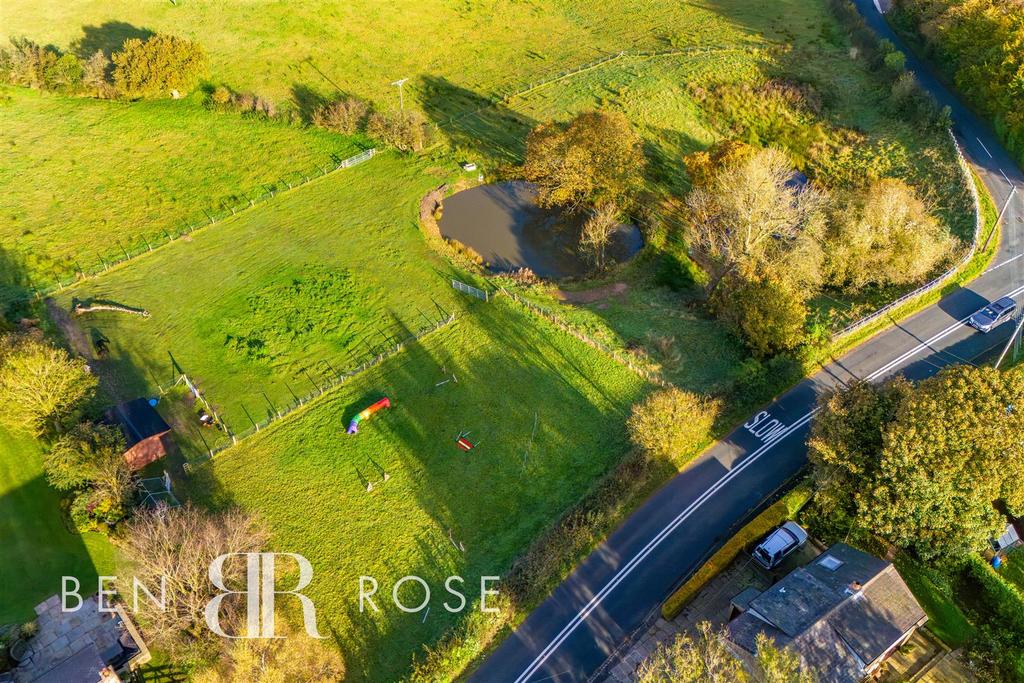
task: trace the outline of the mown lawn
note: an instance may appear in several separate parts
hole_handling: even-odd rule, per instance
[[[447,279],[448,267],[427,248],[416,224],[417,200],[439,180],[425,171],[427,160],[414,161],[386,154],[352,168],[336,172],[225,221],[68,289],[58,299],[67,309],[75,298],[110,300],[149,311],[150,318],[111,312],[90,313],[77,319],[87,339],[108,339],[109,356],[98,364],[118,399],[142,395],[173,378],[169,353],[200,386],[236,432],[251,427],[246,410],[259,422],[270,410],[267,399],[279,409],[315,389],[312,383],[358,365],[375,347],[389,346],[388,337],[402,338],[442,316],[434,301],[450,312],[458,300]]]
[[[534,537],[584,494],[592,483],[618,461],[629,445],[624,426],[630,404],[646,390],[641,379],[587,346],[533,318],[505,298],[479,304],[458,321],[305,409],[220,455],[196,471],[192,485],[194,497],[214,505],[237,504],[265,518],[272,528],[274,549],[304,554],[314,566],[315,578],[307,593],[317,605],[322,631],[336,634],[353,680],[395,680],[405,672],[414,654],[462,617],[448,614],[441,606],[445,576],[465,576],[468,596],[478,596],[480,575],[501,575]],[[434,593],[429,614],[404,614],[387,602],[393,582],[410,573],[426,578]],[[358,576],[375,576],[381,584],[380,614],[358,614]],[[365,420],[357,436],[345,435],[345,425],[355,413],[384,394],[394,406]],[[455,437],[466,430],[478,447],[466,454],[455,446]],[[368,494],[363,479],[380,480],[384,471],[390,479]],[[410,588],[405,604],[418,604],[423,595]],[[466,551],[455,549],[448,532]]]
[[[61,518],[58,493],[47,484],[44,477],[39,445],[31,438],[15,436],[0,428],[0,568],[0,624],[31,620],[34,616],[33,607],[55,593],[61,592],[61,576],[76,576],[81,582],[83,596],[96,592],[96,576],[114,573],[114,551],[105,536],[96,533],[78,534],[68,531]]]
[[[131,103],[54,96],[11,87],[0,89],[0,148],[3,160],[0,168],[0,245],[23,261],[22,266],[40,285],[48,285],[57,277],[68,279],[80,268],[91,272],[105,260],[122,258],[122,246],[132,253],[144,247],[144,240],[166,242],[165,232],[177,234],[187,222],[201,224],[207,220],[204,212],[217,213],[224,204],[233,205],[283,179],[293,182],[320,165],[355,154],[365,142],[315,129],[307,130],[206,110],[197,97],[176,101],[167,100]]]
[[[932,569],[902,554],[893,561],[898,571],[928,616],[927,627],[946,644],[952,648],[958,648],[974,633],[975,629],[959,605],[953,588],[950,584],[951,579],[940,570]]]

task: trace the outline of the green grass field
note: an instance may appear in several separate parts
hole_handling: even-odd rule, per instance
[[[426,171],[427,161],[412,162],[389,154],[315,181],[249,211],[70,288],[58,298],[68,308],[74,298],[111,300],[150,311],[150,318],[110,312],[91,313],[77,319],[86,337],[109,339],[109,356],[98,364],[119,400],[154,392],[154,386],[173,379],[169,353],[200,386],[236,432],[251,426],[244,410],[260,421],[270,409],[260,392],[264,392],[278,408],[313,390],[312,381],[357,366],[373,347],[386,344],[386,335],[406,336],[439,317],[434,300],[451,312],[457,298],[447,279],[449,268],[426,247],[415,221],[418,199],[439,180]]]
[[[33,619],[35,605],[61,590],[61,576],[75,576],[81,581],[83,596],[95,592],[97,574],[114,574],[114,551],[104,535],[94,533],[78,534],[68,531],[61,518],[58,493],[45,481],[39,446],[33,439],[16,436],[0,429],[0,587],[0,624]]]
[[[219,212],[223,204],[237,205],[244,193],[265,192],[261,186],[299,178],[297,172],[311,172],[317,164],[330,165],[333,156],[340,160],[359,151],[359,141],[317,129],[307,130],[205,110],[196,98],[130,103],[50,96],[19,88],[3,88],[0,92],[7,100],[0,108],[5,123],[0,129],[0,146],[4,159],[0,169],[0,245],[22,258],[26,271],[43,286],[58,277],[67,279],[80,268],[90,271],[104,260],[123,258],[119,243],[131,252],[144,248],[143,239],[165,242],[164,231],[176,235],[186,222],[204,223],[204,211]]]
[[[317,605],[322,631],[335,633],[354,680],[395,680],[405,673],[413,655],[459,619],[441,608],[444,577],[457,573],[476,586],[481,575],[501,575],[534,537],[578,499],[598,477],[618,461],[628,446],[624,423],[630,405],[645,389],[640,378],[587,346],[533,318],[501,296],[490,303],[475,304],[471,313],[293,416],[243,442],[195,471],[193,494],[214,504],[235,503],[264,517],[273,529],[273,548],[304,554],[317,571],[308,593]],[[421,575],[431,584],[435,597],[427,619],[382,604],[379,615],[358,614],[358,576],[376,576],[385,595],[396,580],[407,574]],[[383,394],[393,399],[393,407],[366,420],[355,437],[344,433],[349,418]],[[455,436],[465,430],[480,446],[467,454],[455,447]],[[367,494],[363,479],[379,480],[383,469],[390,480]],[[467,551],[457,551],[448,537],[448,530]],[[405,599],[409,605],[420,602],[412,592]],[[458,381],[435,385],[454,374]]]

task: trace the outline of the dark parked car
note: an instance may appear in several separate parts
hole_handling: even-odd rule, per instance
[[[988,305],[970,317],[967,323],[981,332],[986,333],[992,330],[1002,322],[1010,318],[1016,310],[1016,303],[1011,297],[1004,297]]]

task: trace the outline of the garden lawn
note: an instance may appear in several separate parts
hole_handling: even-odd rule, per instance
[[[109,300],[148,310],[150,317],[110,312],[89,313],[76,319],[87,339],[108,339],[109,356],[97,364],[111,398],[126,399],[150,393],[173,378],[169,354],[202,389],[236,433],[252,427],[247,412],[259,422],[271,412],[268,400],[278,409],[315,390],[314,383],[360,364],[373,348],[389,346],[388,337],[402,339],[442,316],[434,301],[450,312],[465,297],[454,292],[448,279],[448,267],[428,249],[416,224],[418,199],[440,180],[430,175],[426,159],[415,161],[384,153],[360,165],[330,174],[240,214],[64,291],[58,302],[67,309],[75,298]]]
[[[5,122],[0,129],[0,188],[0,245],[19,256],[23,267],[38,285],[48,285],[57,277],[68,279],[80,268],[91,272],[105,260],[123,258],[122,247],[133,253],[146,248],[144,240],[162,242],[189,223],[200,224],[208,221],[204,212],[219,213],[222,206],[243,203],[243,194],[265,193],[264,185],[286,186],[282,179],[294,182],[318,164],[326,166],[360,151],[356,140],[317,129],[306,130],[228,113],[211,112],[201,105],[199,96],[177,101],[168,100],[132,103],[52,96],[23,88],[0,88],[0,114]]]
[[[954,597],[954,589],[950,584],[952,580],[941,570],[930,568],[903,554],[899,554],[894,561],[898,571],[928,616],[927,628],[931,631],[950,647],[955,649],[963,645],[976,629],[970,622]]]
[[[305,592],[316,603],[321,631],[338,639],[352,680],[396,680],[406,672],[414,655],[467,615],[450,615],[443,609],[445,576],[463,575],[468,598],[478,598],[480,575],[502,575],[534,538],[579,499],[629,449],[624,424],[630,404],[646,390],[643,380],[597,351],[535,319],[505,297],[478,304],[454,323],[266,430],[246,440],[194,471],[192,497],[215,506],[234,503],[263,517],[271,527],[275,550],[301,553],[314,565],[315,579]],[[388,602],[394,581],[410,573],[424,577],[433,590],[430,613],[404,614]],[[379,580],[378,614],[358,613],[358,579],[362,574]],[[345,425],[358,411],[386,394],[393,405],[362,422],[358,436],[345,435]],[[478,447],[467,453],[456,447],[455,437],[464,431]],[[422,590],[412,585],[402,598],[409,607],[422,602]],[[365,479],[379,482],[367,493]]]
[[[113,574],[114,552],[106,537],[97,533],[76,534],[68,531],[61,518],[59,496],[44,479],[39,444],[30,438],[17,437],[0,428],[0,568],[0,624],[34,619],[33,606],[54,594],[61,591],[61,576],[76,576],[81,582],[83,596],[96,592],[96,575]]]

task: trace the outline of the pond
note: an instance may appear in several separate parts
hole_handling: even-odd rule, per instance
[[[585,213],[571,216],[560,211],[540,208],[536,203],[536,190],[532,184],[522,181],[510,181],[480,186],[457,193],[444,200],[443,211],[439,226],[443,237],[456,240],[471,248],[480,255],[491,270],[505,272],[527,267],[540,277],[554,279],[585,276],[592,268],[578,250],[579,234],[587,217]],[[640,231],[635,225],[623,224],[615,232],[606,254],[617,263],[628,260],[642,248],[643,242]]]

